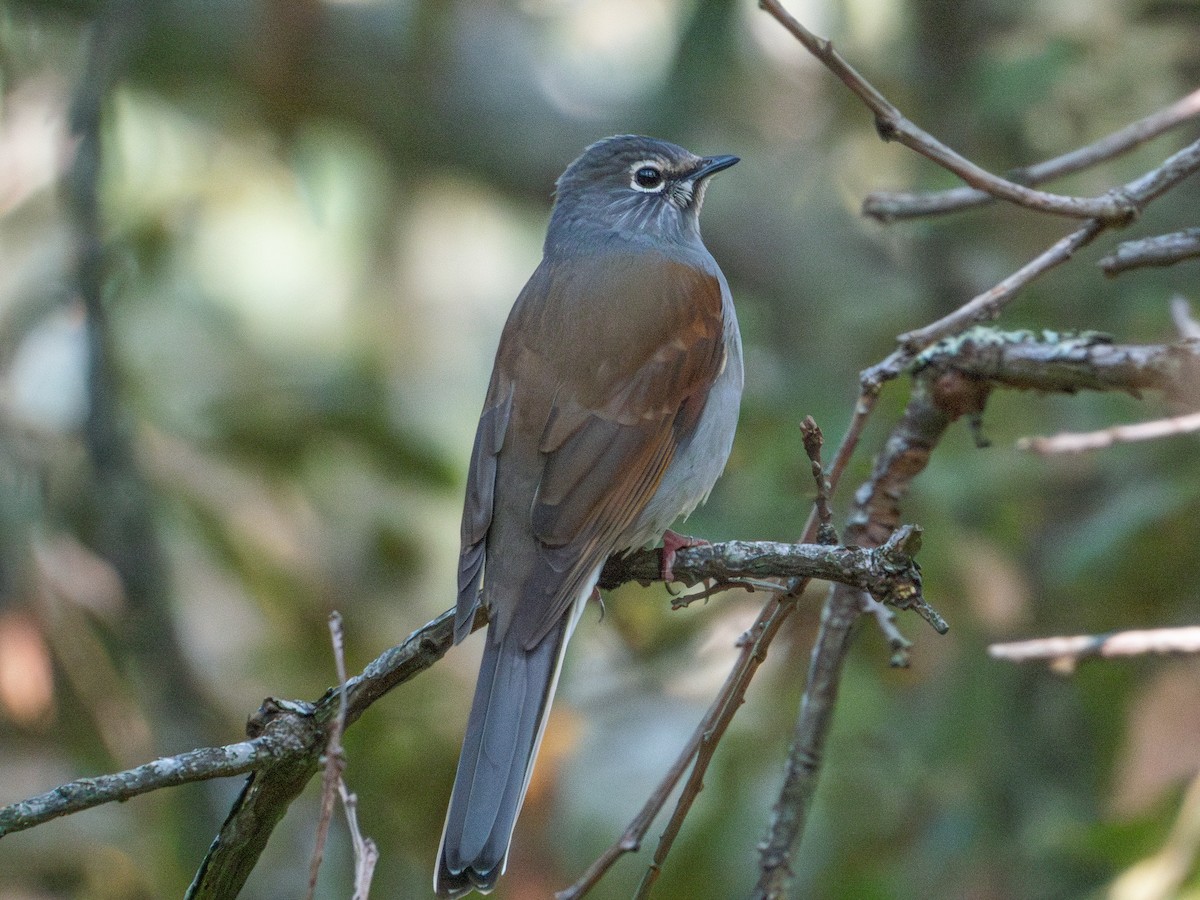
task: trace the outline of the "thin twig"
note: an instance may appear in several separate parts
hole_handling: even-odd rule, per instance
[[[850,422],[827,473],[830,494],[834,492],[861,438],[867,424],[874,410],[885,379],[873,379],[867,370],[860,375],[861,390],[852,414]],[[814,503],[802,532],[806,536],[816,536],[819,523],[818,511]]]
[[[333,720],[324,754],[324,767],[321,809],[309,871],[308,900],[314,897],[335,802],[345,766],[345,757],[341,741],[346,722],[346,673],[344,659],[344,644],[341,614],[335,610],[329,614],[328,624],[338,680],[336,713]]]
[[[734,698],[741,697],[765,655],[766,647],[795,607],[794,597],[789,594],[768,601],[740,641],[741,650],[729,676],[703,718],[657,787],[617,841],[592,863],[576,882],[555,895],[556,900],[577,900],[594,887],[620,857],[626,853],[637,851],[654,819],[662,809],[690,767],[694,777],[701,768],[698,754],[702,746],[722,734],[738,704]]]
[[[746,689],[764,660],[770,645],[783,623],[795,608],[794,598],[786,594],[777,601],[769,601],[756,622],[741,638],[742,651],[723,689],[693,737],[694,749],[687,755],[694,758],[694,763],[670,818],[664,828],[652,860],[635,896],[639,900],[644,900],[649,894],[693,804],[704,786],[704,777],[718,745],[742,704]]]
[[[818,522],[817,539],[819,543],[834,544],[838,542],[837,533],[832,521],[832,511],[830,501],[830,484],[825,475],[821,457],[823,442],[823,435],[812,416],[806,416],[801,425],[802,442],[811,466],[811,474],[816,486],[816,492],[813,506]]]
[[[686,608],[696,602],[705,601],[713,596],[733,590],[741,589],[751,593],[762,591],[777,593],[786,592],[786,587],[778,582],[764,579],[740,578],[714,582],[709,586],[700,591],[693,593],[685,593],[671,598],[671,606],[672,611]]]
[[[1090,144],[1045,161],[1007,172],[1008,180],[1024,185],[1033,186],[1094,166],[1128,152],[1200,115],[1200,90],[1196,90],[1167,107],[1128,125]],[[964,186],[941,191],[919,192],[874,192],[866,197],[862,209],[864,214],[885,223],[906,219],[943,215],[995,202],[995,197],[986,192]]]
[[[829,494],[829,483],[825,477],[821,459],[823,436],[813,417],[809,416],[803,420],[801,426],[805,449],[812,465],[812,472],[817,488],[814,508],[819,520],[818,541],[837,543],[837,534],[832,521]],[[896,617],[893,609],[864,593],[863,598],[863,612],[872,615],[892,650],[890,664],[897,668],[906,668],[910,663],[909,652],[912,644],[900,631],[896,623]]]
[[[910,352],[918,351],[940,339],[959,332],[970,325],[995,319],[1003,308],[1028,284],[1048,271],[1070,260],[1077,251],[1090,243],[1105,229],[1099,220],[1093,219],[1061,239],[1013,273],[988,290],[978,295],[948,315],[921,328],[901,334],[897,339],[900,345]]]
[[[0,808],[0,837],[36,826],[58,817],[68,815],[111,802],[120,802],[151,791],[211,779],[241,775],[268,764],[276,755],[273,740],[266,736],[225,746],[198,749],[153,761],[123,772],[80,779],[61,785],[46,793]]]
[[[902,348],[909,351],[920,349],[943,337],[956,333],[972,324],[994,319],[1023,286],[1051,269],[1069,260],[1076,251],[1090,243],[1104,230],[1114,224],[1095,217],[1075,231],[1067,235],[1015,273],[945,317],[922,328],[900,335],[898,340]],[[1162,164],[1116,189],[1112,192],[1128,199],[1138,211],[1200,169],[1200,139],[1167,158]]]
[[[912,644],[899,629],[896,623],[896,616],[892,608],[879,602],[868,595],[863,595],[863,613],[871,615],[887,641],[892,652],[889,663],[894,668],[907,668],[910,664],[910,652]]]
[[[1136,216],[1137,207],[1118,191],[1091,198],[1071,197],[1039,191],[1000,177],[984,169],[950,148],[911,122],[836,51],[829,40],[816,36],[786,11],[777,0],[760,0],[759,6],[773,17],[852,91],[874,113],[876,129],[884,140],[895,140],[957,175],[970,186],[1003,200],[1045,213],[1080,219],[1097,219],[1108,225],[1124,225]]]
[[[1136,268],[1171,266],[1183,261],[1200,257],[1200,228],[1191,228],[1182,231],[1136,240],[1121,242],[1113,253],[1102,258],[1098,263],[1105,275],[1111,277]]]
[[[1055,671],[1070,674],[1083,659],[1123,657],[1151,654],[1200,654],[1200,626],[1120,631],[1104,634],[1041,638],[1018,642],[992,644],[987,650],[991,657],[1017,663],[1035,660],[1047,660]]]
[[[1143,441],[1200,431],[1200,411],[1189,414],[1133,424],[1121,425],[1086,433],[1062,433],[1049,437],[1026,437],[1017,440],[1017,448],[1043,455],[1077,453],[1108,447],[1116,444]]]
[[[357,796],[347,790],[344,780],[339,779],[338,788],[345,813],[352,844],[355,867],[354,892],[351,900],[367,900],[375,866],[378,860],[378,847],[372,839],[362,835],[357,818]]]

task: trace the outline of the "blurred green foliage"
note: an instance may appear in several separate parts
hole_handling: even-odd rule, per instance
[[[463,474],[496,340],[509,305],[538,258],[555,176],[591,139],[636,130],[745,160],[709,192],[703,230],[732,285],[746,338],[747,396],[729,471],[687,530],[710,538],[790,539],[800,532],[810,492],[796,424],[811,413],[836,443],[864,368],[887,354],[894,335],[948,311],[1009,273],[1064,232],[1064,222],[1002,207],[883,228],[856,215],[870,189],[949,186],[949,176],[899,147],[878,142],[864,109],[749,0],[489,0],[366,2],[187,0],[109,5],[130,35],[125,75],[105,102],[101,183],[113,406],[100,410],[128,440],[115,489],[143,513],[152,535],[129,534],[97,485],[85,326],[74,283],[72,221],[63,200],[72,151],[69,112],[98,0],[5,0],[0,18],[0,804],[201,743],[232,743],[264,695],[315,698],[334,678],[325,615],[344,613],[349,667],[355,669],[451,604]],[[1194,661],[1113,661],[1086,665],[1069,679],[989,660],[990,641],[1194,622],[1200,590],[1200,465],[1193,437],[1044,461],[1012,449],[1019,435],[1095,428],[1169,413],[1161,398],[994,396],[985,417],[986,451],[960,427],[938,449],[904,509],[927,533],[922,562],[929,596],[954,626],[944,639],[902,618],[916,645],[910,671],[888,671],[885,642],[865,626],[850,663],[815,811],[799,863],[800,896],[827,898],[1027,898],[1169,896],[1118,892],[1116,878],[1163,848],[1200,760],[1200,670]],[[1002,0],[848,0],[799,4],[795,10],[927,130],[1000,172],[1084,144],[1193,90],[1200,71],[1200,6],[1151,0],[1023,5]],[[541,898],[573,879],[625,827],[703,712],[758,601],[738,594],[672,615],[664,592],[631,586],[614,593],[603,623],[588,617],[575,644],[500,898]],[[471,641],[372,710],[347,734],[348,780],[381,856],[372,897],[425,897],[479,652]],[[0,898],[179,896],[239,787],[229,782],[156,794],[51,823],[0,842]],[[781,772],[821,598],[815,590],[764,667],[718,758],[654,896],[721,899],[745,893]],[[1173,340],[1168,297],[1196,294],[1196,264],[1102,280],[1093,263],[1121,237],[1114,234],[1024,292],[1003,326],[1107,331],[1123,342]],[[302,896],[318,810],[315,782],[277,831],[245,897]],[[1095,194],[1161,161],[1194,127],[1055,186]],[[842,511],[907,398],[901,382],[887,389],[837,500]],[[1193,181],[1153,207],[1136,228],[1147,235],[1195,224],[1200,187]],[[352,876],[347,836],[336,820],[318,895],[347,897]],[[629,897],[649,854],[624,860],[593,896]],[[120,572],[148,574],[164,590],[137,597]],[[173,647],[146,638],[156,616],[170,625]],[[1200,896],[1194,863],[1177,896]]]

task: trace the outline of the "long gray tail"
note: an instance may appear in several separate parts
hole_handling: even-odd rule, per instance
[[[579,603],[531,650],[526,650],[510,629],[503,639],[495,641],[490,626],[443,833],[434,880],[435,893],[442,897],[459,897],[473,890],[489,892],[504,869],[513,828],[523,801],[560,672],[563,652],[583,605]]]

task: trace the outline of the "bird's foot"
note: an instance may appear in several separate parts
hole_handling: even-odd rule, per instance
[[[674,581],[673,565],[677,550],[711,544],[707,540],[679,534],[669,529],[662,535],[661,562],[660,572],[662,580],[666,583]]]

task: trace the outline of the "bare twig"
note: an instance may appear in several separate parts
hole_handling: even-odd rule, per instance
[[[780,627],[795,607],[794,598],[784,594],[778,601],[768,603],[754,625],[741,637],[742,651],[725,685],[689,744],[686,759],[695,758],[690,773],[682,788],[680,798],[662,833],[653,858],[635,896],[639,900],[646,898],[662,869],[663,862],[670,851],[694,802],[703,788],[704,777],[717,747],[741,704],[747,687],[765,658],[769,647]],[[652,814],[645,822],[648,829]],[[564,894],[559,894],[559,900],[564,900]]]
[[[1167,107],[1122,128],[1093,143],[1048,160],[1011,171],[1007,175],[1008,180],[1031,187],[1096,165],[1132,150],[1152,139],[1200,115],[1200,90],[1196,90]],[[873,192],[863,202],[863,214],[882,222],[947,214],[994,202],[996,198],[989,193],[970,187],[958,187],[942,191],[920,192]]]
[[[344,659],[344,643],[341,614],[335,610],[329,614],[328,621],[337,677],[337,705],[324,754],[324,767],[321,809],[309,871],[308,898],[312,900],[315,894],[323,854],[335,802],[345,766],[345,757],[341,741],[346,723],[346,673]]]
[[[819,520],[818,540],[824,543],[837,543],[837,534],[832,521],[829,494],[829,484],[824,475],[821,459],[823,437],[820,429],[810,415],[801,424],[805,450],[812,464],[812,473],[817,487],[814,508]],[[890,664],[894,667],[907,667],[909,663],[909,652],[911,644],[898,628],[894,611],[888,606],[863,593],[863,612],[871,614],[893,650]]]
[[[889,663],[893,668],[907,668],[910,664],[910,651],[912,644],[898,628],[894,611],[889,607],[880,603],[868,595],[863,595],[863,613],[873,616],[877,625],[887,641],[892,651]]]
[[[811,464],[811,473],[816,486],[814,508],[818,521],[817,539],[820,544],[836,544],[838,539],[836,530],[832,521],[832,512],[830,502],[830,484],[825,474],[821,458],[821,452],[823,444],[823,435],[812,416],[806,416],[801,425],[803,445]]]
[[[1107,276],[1111,277],[1136,268],[1170,266],[1185,260],[1200,257],[1200,228],[1191,228],[1182,231],[1136,240],[1122,242],[1113,253],[1100,259],[1098,264]]]
[[[1050,269],[1070,259],[1076,251],[1090,243],[1094,238],[1113,223],[1095,218],[1056,243],[1046,251],[994,287],[973,299],[949,315],[922,328],[900,335],[898,340],[902,348],[910,351],[926,346],[936,340],[959,331],[972,324],[994,319],[1023,286]],[[1189,176],[1200,169],[1200,141],[1196,141],[1169,157],[1161,165],[1118,188],[1113,192],[1127,198],[1138,211]]]
[[[1084,433],[1062,433],[1049,437],[1028,437],[1018,440],[1016,447],[1043,455],[1081,452],[1108,447],[1116,444],[1150,440],[1200,431],[1200,412],[1127,425],[1119,425],[1096,431]]]
[[[1042,638],[1018,642],[989,645],[988,652],[991,657],[1017,663],[1035,660],[1046,660],[1055,671],[1070,674],[1083,659],[1121,657],[1151,654],[1200,654],[1200,625],[1186,627],[1120,631],[1105,634]]]
[[[876,404],[885,379],[871,377],[868,369],[860,377],[861,389],[849,424],[832,462],[827,471],[827,480],[831,494],[836,488],[859,442]],[[817,535],[819,513],[815,503],[810,512],[803,531],[805,537]]]
[[[671,598],[671,607],[672,611],[686,608],[696,602],[703,601],[723,592],[740,589],[751,593],[762,591],[777,593],[785,593],[787,588],[778,582],[764,579],[744,578],[716,581],[700,591],[693,593],[685,593]]]
[[[353,900],[367,900],[375,866],[378,860],[378,850],[374,841],[370,838],[362,835],[357,818],[357,796],[349,792],[343,780],[338,781],[338,790],[342,800],[352,844],[355,863],[355,874]]]
[[[837,76],[874,113],[876,129],[884,140],[895,140],[954,173],[970,186],[1007,201],[1045,213],[1081,219],[1098,219],[1106,225],[1123,225],[1136,216],[1137,207],[1120,192],[1109,192],[1102,196],[1091,198],[1072,197],[1042,192],[994,175],[950,148],[911,122],[836,51],[830,41],[816,36],[786,11],[777,0],[760,0],[759,6],[777,20],[811,53]]]
[[[653,820],[662,809],[684,775],[691,767],[693,779],[702,778],[708,756],[699,759],[700,747],[717,743],[739,705],[740,700],[762,661],[774,636],[795,607],[795,595],[787,594],[768,601],[753,624],[743,635],[739,642],[741,650],[729,676],[703,718],[656,789],[616,842],[594,861],[575,883],[556,894],[556,900],[576,900],[593,888],[621,856],[638,850]],[[673,819],[687,812],[695,795],[688,796],[686,789]]]
[[[209,779],[240,775],[266,765],[277,756],[273,735],[220,747],[198,749],[154,761],[120,773],[80,779],[60,786],[44,794],[0,808],[0,837],[36,826],[58,817],[75,813],[111,802],[120,802],[151,791]]]
[[[1028,284],[1048,271],[1070,260],[1077,251],[1092,242],[1104,229],[1103,223],[1094,219],[1064,237],[1016,271],[988,290],[978,295],[945,317],[920,328],[900,335],[897,339],[901,346],[908,351],[917,351],[942,338],[957,333],[970,325],[995,319],[1003,308]]]

